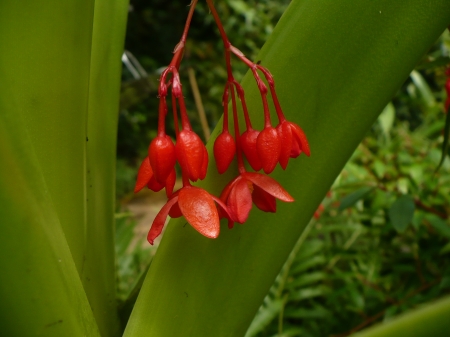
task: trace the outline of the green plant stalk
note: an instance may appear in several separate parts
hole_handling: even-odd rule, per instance
[[[430,336],[437,337],[447,337],[450,330],[450,323],[449,319],[450,309],[450,297],[448,296],[445,298],[440,300],[426,305],[411,312],[405,314],[388,322],[374,326],[365,331],[352,335],[356,337],[375,337],[379,336],[388,337],[406,336],[411,337],[426,337]]]
[[[58,218],[49,190],[46,185],[31,141],[18,109],[20,105],[20,96],[7,86],[2,86],[0,101],[0,208],[0,263],[1,267],[0,280],[0,319],[1,335],[10,337],[37,336],[72,337],[87,336],[100,337],[99,332]],[[0,76],[5,72],[0,67]]]
[[[86,246],[84,266],[80,274],[83,284],[102,336],[119,336],[121,331],[117,312],[116,289],[116,280],[114,238],[115,176],[116,142],[119,99],[120,90],[121,56],[123,52],[128,4],[128,0],[113,1],[105,0],[95,0],[93,35],[92,40],[87,121],[86,156],[86,197],[87,213]]]
[[[424,3],[420,0],[401,2],[382,0],[360,3],[349,2],[345,0],[329,1],[300,0],[292,2],[257,59],[272,72],[277,83],[277,91],[287,118],[300,124],[309,138],[312,153],[311,158],[302,157],[291,162],[285,173],[277,169],[273,175],[296,199],[295,204],[280,204],[275,215],[254,211],[245,225],[229,230],[224,226],[218,240],[210,240],[201,236],[181,219],[171,221],[151,266],[125,332],[125,336],[243,336],[261,302],[298,238],[325,194],[361,139],[421,57],[449,23],[450,8],[445,0]],[[247,75],[243,82],[251,114],[262,122],[260,98],[252,78]],[[217,194],[231,176],[219,176],[211,163],[208,178],[200,185]],[[209,147],[218,133],[215,129]]]

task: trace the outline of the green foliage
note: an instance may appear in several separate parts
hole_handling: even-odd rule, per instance
[[[345,336],[382,320],[389,321],[393,316],[450,293],[450,222],[450,163],[446,161],[438,174],[435,174],[443,137],[436,130],[443,127],[444,114],[440,100],[442,88],[434,84],[442,82],[442,68],[429,68],[426,72],[413,71],[411,78],[393,100],[397,105],[390,103],[380,116],[369,134],[360,145],[332,188],[331,197],[324,199],[325,210],[318,220],[313,220],[305,230],[261,306],[246,336]],[[394,120],[396,110],[407,112],[420,106],[420,124],[411,132],[411,124],[416,124],[417,119],[408,119],[406,114]],[[446,32],[437,45],[445,52]]]

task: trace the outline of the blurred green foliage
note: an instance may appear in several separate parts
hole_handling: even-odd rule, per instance
[[[436,298],[450,293],[450,160],[446,160],[438,174],[434,173],[440,160],[445,116],[443,111],[445,67],[449,60],[437,65],[431,61],[446,59],[449,49],[449,35],[447,31],[418,67],[412,74],[390,104],[385,109],[342,172],[332,188],[331,195],[323,201],[324,210],[318,210],[318,218],[311,221],[276,280],[248,331],[247,336],[345,336]]]

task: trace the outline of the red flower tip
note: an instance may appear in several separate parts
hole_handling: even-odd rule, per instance
[[[151,143],[149,147],[149,155],[150,163],[152,167],[155,177],[156,181],[164,185],[167,179],[171,173],[174,168],[176,161],[175,151],[175,147],[170,137],[166,135],[155,137]]]
[[[222,201],[211,195],[203,189],[191,186],[185,186],[173,194],[157,215],[151,227],[147,237],[149,243],[153,244],[156,237],[158,237],[161,233],[168,215],[174,218],[184,216],[189,224],[201,234],[209,238],[217,238],[220,232],[220,224],[219,215],[231,219],[231,216],[226,206]]]
[[[203,179],[206,175],[208,160],[207,152],[205,147],[198,135],[192,131],[188,130],[182,130],[177,137],[177,142],[175,147],[176,157],[182,169],[191,181],[196,181],[199,179]]]
[[[139,168],[136,182],[134,190],[134,194],[140,191],[143,187],[145,187],[153,176],[153,171],[151,167],[150,162],[148,157],[145,157]]]
[[[236,145],[234,139],[231,134],[227,131],[223,131],[216,139],[214,143],[214,156],[216,161],[216,165],[219,173],[221,174],[226,171],[233,160],[236,152]]]
[[[286,169],[290,157],[291,158],[295,158],[299,156],[303,151],[307,156],[310,156],[310,150],[308,142],[305,134],[301,128],[296,124],[285,120],[279,124],[276,129],[282,143],[287,145],[282,147],[279,163],[282,168]]]
[[[263,170],[267,174],[271,173],[274,169],[279,161],[281,152],[281,142],[277,132],[275,128],[270,126],[263,129],[257,138],[256,146],[258,155],[261,161]]]
[[[241,147],[251,167],[256,171],[258,171],[262,169],[261,161],[258,156],[256,145],[257,139],[259,135],[259,132],[253,129],[249,129],[243,133],[239,139]]]

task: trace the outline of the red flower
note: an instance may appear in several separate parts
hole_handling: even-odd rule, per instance
[[[199,179],[203,180],[206,176],[208,163],[208,154],[206,148],[198,135],[190,130],[182,130],[177,136],[177,142],[175,147],[176,157],[182,169],[190,180],[195,182]]]
[[[164,134],[165,135],[160,135],[153,140],[150,145],[148,150],[150,163],[154,172],[155,178],[159,183],[164,184],[174,168],[176,162],[175,151],[175,147],[170,137]]]
[[[228,210],[221,200],[202,189],[188,185],[173,194],[159,212],[153,222],[147,237],[148,242],[153,245],[155,238],[160,235],[164,226],[167,217],[170,213],[171,217],[179,217],[183,215],[189,224],[201,234],[208,238],[217,238],[220,231],[220,227],[219,212],[214,202],[219,206],[220,213],[225,217],[230,218]]]
[[[247,219],[252,206],[252,202],[261,210],[267,212],[276,212],[276,199],[287,202],[293,202],[294,200],[282,186],[272,178],[263,174],[252,172],[243,172],[226,186],[221,194],[220,198],[227,206],[232,220],[239,223],[244,223]]]
[[[307,156],[310,156],[310,151],[308,142],[305,134],[301,128],[296,124],[287,120],[283,120],[276,128],[278,134],[283,145],[281,151],[279,161],[282,168],[286,169],[290,157],[291,158],[295,158],[299,156],[303,151]]]
[[[230,133],[225,129],[216,139],[214,143],[214,155],[218,171],[221,174],[225,172],[228,168],[234,158],[236,151],[236,145],[234,139]]]
[[[161,189],[166,188],[166,193],[167,197],[171,197],[175,183],[176,177],[176,173],[174,167],[172,170],[166,180],[164,185],[156,180],[152,167],[150,163],[149,157],[146,157],[141,164],[139,169],[136,183],[134,191],[135,193],[139,192],[142,188],[146,186],[150,189],[156,192],[160,191]]]

